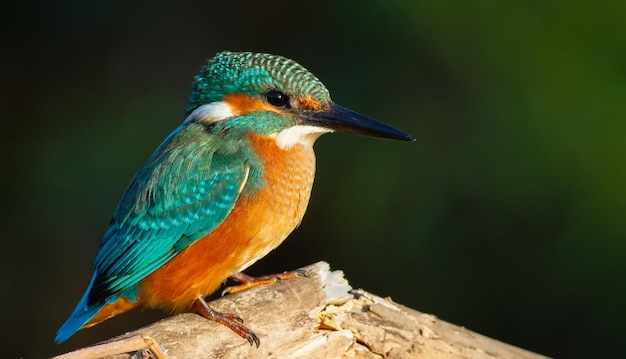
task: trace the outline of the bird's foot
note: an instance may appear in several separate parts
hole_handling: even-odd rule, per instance
[[[229,328],[237,334],[248,341],[252,345],[256,345],[257,348],[260,344],[260,341],[257,335],[243,324],[243,319],[233,314],[218,312],[211,308],[200,295],[192,304],[191,311],[205,318],[219,323]]]
[[[294,271],[287,271],[282,273],[267,275],[256,277],[249,276],[241,272],[231,275],[229,278],[240,283],[239,285],[226,287],[222,292],[222,296],[226,294],[231,294],[243,291],[257,286],[276,283],[281,280],[288,280],[300,277],[310,277],[310,273],[305,270],[296,270]]]

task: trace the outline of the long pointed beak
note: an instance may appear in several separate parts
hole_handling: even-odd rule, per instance
[[[406,141],[416,141],[412,136],[383,123],[335,104],[331,102],[329,110],[323,111],[308,111],[300,113],[299,116],[307,123],[311,125],[324,127],[339,131],[367,136],[381,138]]]

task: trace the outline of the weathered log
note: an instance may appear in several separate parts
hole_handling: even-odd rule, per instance
[[[246,320],[245,324],[259,336],[261,344],[256,348],[224,326],[192,314],[183,314],[171,317],[111,340],[105,344],[62,355],[58,359],[93,358],[100,357],[120,359],[141,357],[141,349],[152,345],[152,352],[156,351],[153,340],[163,349],[169,359],[212,358],[466,358],[474,359],[505,358],[535,359],[545,357],[484,336],[398,304],[387,298],[382,298],[362,290],[353,290],[345,279],[341,271],[330,271],[328,263],[321,262],[304,268],[312,275],[255,288],[221,298],[210,303],[215,310],[238,314]],[[112,355],[111,350],[122,352],[136,349],[140,352]]]

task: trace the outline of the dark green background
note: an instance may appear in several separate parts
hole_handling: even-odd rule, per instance
[[[163,138],[180,123],[191,80],[206,59],[222,49],[270,52],[293,58],[314,72],[330,89],[335,102],[386,122],[415,135],[416,143],[400,143],[335,134],[325,136],[317,142],[318,172],[309,211],[301,227],[277,250],[249,270],[251,274],[270,273],[325,260],[344,272],[353,285],[523,348],[562,358],[625,357],[626,249],[626,2],[602,0],[589,5],[570,1],[377,1],[258,2],[62,1],[2,5],[2,110],[2,248],[0,255],[1,357],[45,358],[137,328],[161,316],[160,312],[132,312],[80,333],[61,346],[53,344],[54,333],[71,312],[87,285],[98,244],[126,184]]]

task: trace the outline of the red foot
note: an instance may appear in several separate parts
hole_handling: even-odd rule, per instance
[[[272,284],[282,280],[286,280],[293,279],[300,276],[309,277],[310,275],[307,271],[301,270],[295,270],[297,271],[292,271],[256,277],[249,276],[241,272],[232,275],[228,277],[242,284],[239,285],[227,287],[222,291],[222,295],[236,293],[261,285]]]
[[[239,317],[233,314],[218,312],[211,308],[200,295],[192,304],[191,311],[202,316],[203,317],[210,320],[215,321],[229,328],[237,334],[248,341],[252,345],[259,347],[260,341],[257,335],[245,326],[243,324],[243,320]]]

